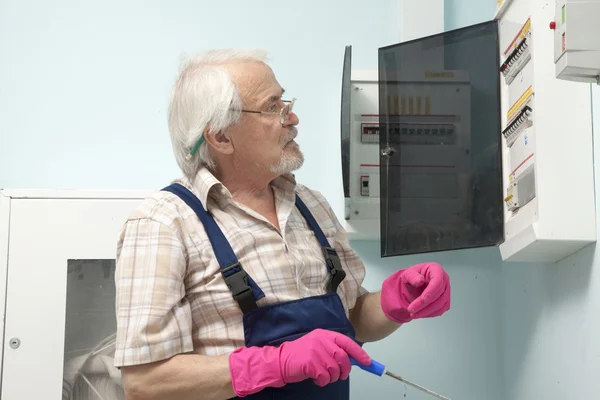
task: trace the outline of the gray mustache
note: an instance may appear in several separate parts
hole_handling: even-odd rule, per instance
[[[298,134],[298,131],[296,127],[291,127],[290,130],[290,136],[288,140],[288,142],[290,142],[296,138]]]

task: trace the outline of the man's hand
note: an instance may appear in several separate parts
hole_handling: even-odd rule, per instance
[[[243,347],[233,352],[230,357],[230,368],[233,387],[236,394],[242,397],[259,392],[267,387],[280,387],[286,384],[298,382],[311,378],[317,385],[322,386],[341,380],[346,380],[350,374],[351,368],[350,356],[364,365],[370,365],[371,360],[367,353],[355,342],[350,338],[342,334],[327,330],[317,329],[294,341],[285,342],[278,348],[269,346],[261,347]]]
[[[384,313],[389,319],[398,323],[407,323],[414,319],[435,317],[440,316],[450,309],[450,280],[448,275],[438,263],[423,263],[396,272],[384,281],[381,294],[381,306]]]

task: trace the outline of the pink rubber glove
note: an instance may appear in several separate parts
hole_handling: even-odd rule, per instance
[[[407,323],[414,319],[435,317],[440,316],[450,309],[450,278],[439,264],[430,262],[416,265],[399,271],[393,274],[384,281],[381,293],[381,304],[383,312],[389,319],[398,323]]]
[[[230,372],[235,393],[240,397],[254,394],[268,387],[281,387],[286,384],[298,382],[312,378],[317,385],[324,386],[339,379],[346,380],[350,373],[352,367],[349,359],[350,355],[361,364],[370,365],[371,359],[361,347],[349,337],[332,331],[317,329],[296,340],[283,343],[279,348],[270,346],[260,347],[243,347],[234,351],[229,358]]]

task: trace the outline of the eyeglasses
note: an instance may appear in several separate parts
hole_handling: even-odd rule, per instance
[[[293,100],[281,100],[285,105],[281,108],[279,112],[259,111],[250,110],[242,109],[237,111],[249,113],[253,113],[271,115],[279,115],[280,119],[280,123],[283,125],[292,111],[296,98],[291,99]],[[190,160],[197,151],[204,140],[204,136],[201,136],[196,143],[192,149],[191,148],[185,159]],[[230,111],[236,111],[235,109]]]
[[[279,115],[280,119],[280,123],[283,125],[292,111],[296,98],[291,99],[293,100],[280,100],[285,104],[279,112],[259,111],[250,110],[242,109],[238,111],[249,113],[252,113],[272,115]]]

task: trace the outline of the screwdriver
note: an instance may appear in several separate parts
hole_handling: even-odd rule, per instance
[[[385,366],[373,359],[371,365],[367,366],[361,364],[351,357],[350,358],[351,364],[355,365],[364,370],[378,376],[382,376],[384,374],[402,382],[426,393],[432,396],[442,400],[450,400],[450,399],[414,383],[398,375],[394,374],[387,370]]]

